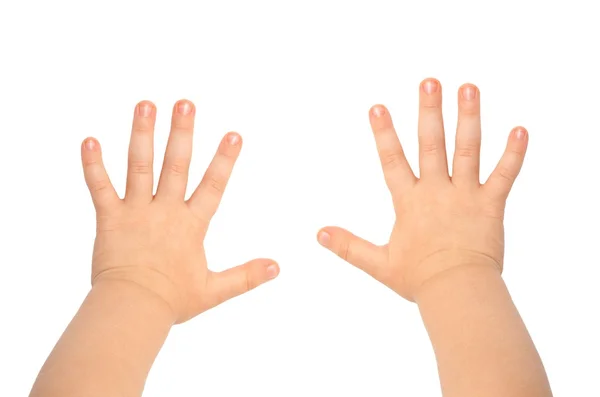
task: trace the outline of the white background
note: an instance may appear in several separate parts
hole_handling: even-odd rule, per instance
[[[440,396],[434,356],[416,307],[319,246],[314,236],[321,225],[341,225],[378,243],[385,242],[394,220],[366,115],[371,104],[384,103],[390,108],[412,165],[417,165],[416,129],[418,84],[424,77],[435,76],[443,83],[449,151],[456,122],[456,90],[462,83],[473,82],[481,88],[483,119],[482,181],[502,154],[510,128],[522,124],[530,130],[530,151],[507,205],[505,279],[545,363],[555,395],[600,396],[598,380],[600,291],[598,245],[599,95],[598,26],[594,2],[482,1],[286,1],[168,1],[13,1],[0,4],[0,245],[0,396],[26,395],[44,360],[88,291],[95,216],[80,170],[80,141],[91,134],[103,144],[106,166],[120,194],[124,192],[127,147],[133,109],[138,100],[149,99],[158,104],[157,161],[166,143],[171,107],[178,98],[190,98],[197,106],[197,130],[190,190],[197,184],[222,135],[231,130],[241,132],[246,143],[206,243],[210,265],[217,270],[260,256],[274,257],[282,266],[279,279],[174,328],[148,379],[145,396],[344,396]]]

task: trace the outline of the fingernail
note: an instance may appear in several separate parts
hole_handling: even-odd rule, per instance
[[[142,117],[148,117],[151,115],[152,111],[152,106],[148,103],[142,103],[138,105],[138,114]]]
[[[527,134],[527,132],[525,129],[521,128],[517,128],[515,132],[515,135],[517,139],[521,140],[525,138]]]
[[[382,106],[377,105],[372,108],[372,114],[376,117],[380,117],[384,115],[385,113],[385,108]]]
[[[318,235],[318,240],[320,244],[327,247],[330,241],[330,235],[324,231],[320,231]]]
[[[90,138],[89,138],[85,141],[84,146],[85,148],[90,151],[95,150],[96,147],[96,143],[94,139]]]
[[[188,115],[190,114],[192,110],[192,106],[190,102],[186,101],[182,101],[177,104],[177,112],[183,115]]]
[[[266,270],[267,277],[268,279],[272,279],[276,277],[278,274],[279,273],[278,266],[274,264],[272,264],[268,266]]]
[[[433,79],[428,79],[422,84],[424,92],[427,94],[431,94],[435,93],[438,89],[439,85],[437,81]]]
[[[469,85],[462,88],[462,91],[461,89],[463,99],[468,100],[473,100],[476,96],[476,91],[475,87]]]
[[[240,139],[239,135],[235,133],[230,133],[227,138],[228,143],[231,145],[235,145],[239,143]]]

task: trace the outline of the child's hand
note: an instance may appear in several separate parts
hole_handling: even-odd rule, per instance
[[[173,313],[173,322],[183,322],[231,298],[246,292],[277,276],[279,268],[271,259],[257,259],[235,268],[218,273],[208,270],[203,245],[203,241],[211,219],[216,211],[242,145],[241,136],[230,132],[223,140],[203,179],[189,200],[184,202],[192,150],[192,140],[195,110],[191,102],[182,100],[175,105],[172,118],[172,125],[156,195],[153,195],[153,134],[156,112],[154,105],[149,102],[142,102],[136,107],[129,150],[129,161],[126,194],[122,200],[117,196],[103,165],[99,143],[93,138],[86,139],[82,146],[82,157],[85,177],[97,212],[97,229],[92,268],[92,285],[111,281],[134,283],[156,294],[168,304]]]
[[[481,137],[479,91],[474,85],[464,85],[460,90],[458,98],[459,112],[452,177],[449,177],[442,114],[442,99],[441,86],[437,80],[429,79],[421,83],[418,131],[420,151],[419,155],[420,179],[415,177],[405,157],[388,112],[382,105],[374,106],[370,112],[370,119],[387,185],[392,194],[396,217],[396,222],[388,244],[380,247],[363,240],[340,228],[328,227],[321,230],[318,236],[320,243],[409,300],[413,300],[423,284],[442,272],[467,265],[489,266],[502,272],[504,247],[503,218],[506,199],[523,162],[528,140],[527,130],[518,126],[510,135],[505,153],[486,183],[481,185],[479,179],[479,161]]]

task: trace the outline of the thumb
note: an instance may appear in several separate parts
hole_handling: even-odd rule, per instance
[[[375,278],[384,268],[387,261],[387,249],[369,242],[359,237],[344,229],[337,227],[325,227],[319,231],[317,238],[320,244],[330,250],[341,258]]]
[[[245,293],[274,278],[279,274],[279,267],[273,260],[267,259],[256,259],[243,264],[221,272],[213,272],[209,274],[209,279],[207,285],[208,294],[210,302],[210,307],[216,306],[228,300]]]

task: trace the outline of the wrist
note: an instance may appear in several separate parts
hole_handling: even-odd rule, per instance
[[[483,260],[473,260],[463,261],[450,266],[443,267],[439,266],[443,269],[434,273],[419,283],[417,288],[415,288],[413,298],[418,305],[424,296],[435,295],[440,299],[456,291],[457,288],[463,289],[478,285],[484,284],[490,280],[494,280],[498,279],[502,281],[501,271],[496,262],[486,258]]]
[[[94,282],[89,296],[101,301],[104,306],[108,307],[117,305],[121,307],[125,306],[143,318],[149,326],[154,324],[158,327],[171,327],[175,322],[175,314],[169,303],[153,290],[131,279],[115,278],[99,278]]]
[[[159,272],[147,267],[126,267],[115,267],[104,270],[93,275],[92,282],[92,288],[101,283],[104,284],[108,283],[126,286],[131,289],[138,290],[147,296],[148,301],[158,305],[167,306],[175,320],[179,317],[182,305],[181,298],[176,287],[166,276]]]

